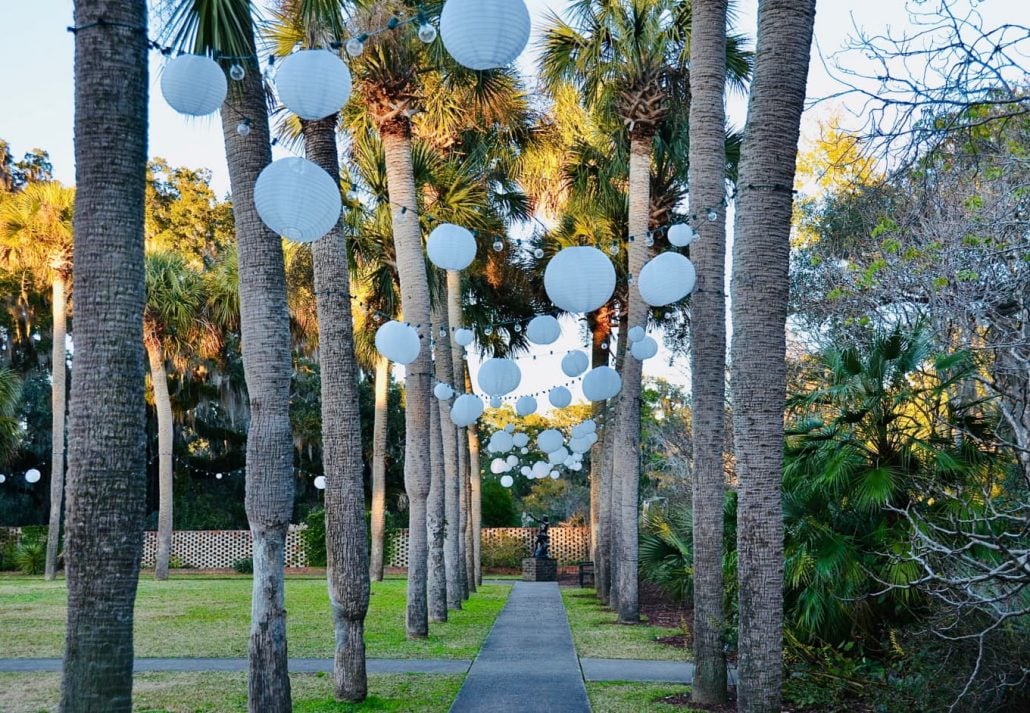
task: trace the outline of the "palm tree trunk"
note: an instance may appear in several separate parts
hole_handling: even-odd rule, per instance
[[[429,543],[428,558],[428,614],[430,622],[447,622],[449,597],[445,549],[446,534],[445,499],[446,477],[443,450],[444,450],[440,409],[431,407],[430,412],[431,434],[431,482],[427,504],[427,535]],[[460,591],[457,598],[460,603]]]
[[[449,416],[450,406],[447,401],[438,401],[438,409],[440,416],[444,469],[444,503],[446,530],[446,538],[444,542],[447,584],[447,604],[450,609],[461,610],[461,593],[459,560],[461,553],[458,524],[460,520],[460,499],[459,488],[464,479],[459,467],[458,448],[458,430]],[[434,311],[434,325],[437,335],[436,343],[435,376],[438,381],[449,384],[453,383],[452,345],[447,335],[451,334],[449,318],[449,302]],[[453,276],[458,277],[455,271],[447,271],[447,282],[449,287]]]
[[[476,423],[468,428],[469,457],[470,467],[463,485],[461,524],[463,532],[463,566],[464,578],[463,597],[468,600],[470,592],[476,591],[476,573],[480,560],[479,549],[480,545],[481,499],[480,443]]]
[[[723,510],[725,483],[723,464],[725,413],[725,212],[723,206],[725,191],[724,89],[725,85],[727,0],[696,0],[693,6],[691,41],[691,84],[689,180],[692,213],[701,214],[714,207],[717,219],[699,221],[700,239],[690,248],[699,281],[690,303],[692,337],[690,341],[693,439],[693,478],[692,485],[694,564],[694,631],[693,644],[695,663],[692,701],[709,704],[725,703],[727,679],[723,640]]]
[[[250,418],[247,440],[245,505],[253,540],[253,580],[249,650],[248,707],[254,713],[277,713],[291,710],[284,599],[284,570],[285,542],[293,509],[293,443],[289,412],[290,383],[292,370],[291,345],[281,239],[263,224],[254,206],[253,193],[258,175],[271,161],[266,101],[260,67],[253,59],[245,63],[246,77],[233,85],[221,113],[236,230],[238,252],[243,364],[249,398]],[[235,130],[241,116],[251,119],[251,132],[244,137]]]
[[[594,563],[594,572],[595,588],[600,594],[602,587],[599,583],[607,577],[608,568],[602,549],[601,539],[602,525],[602,496],[604,433],[602,429],[597,446],[591,457],[590,486],[590,558]],[[587,316],[591,337],[591,367],[609,366],[611,330],[610,309],[607,305],[600,310]],[[604,404],[597,403],[592,406],[592,416],[596,422],[604,411]]]
[[[323,465],[326,478],[325,503],[328,590],[335,631],[334,690],[337,701],[360,702],[367,697],[364,624],[369,602],[369,573],[364,504],[364,467],[361,437],[357,364],[354,351],[353,321],[349,291],[350,279],[346,233],[338,222],[331,232],[312,246],[314,281],[319,332]],[[336,115],[316,122],[305,122],[303,130],[307,157],[326,171],[339,183],[339,160],[336,142]]]
[[[782,671],[783,530],[781,491],[784,434],[783,421],[786,388],[785,337],[788,291],[788,267],[793,185],[801,114],[803,110],[816,0],[761,0],[755,66],[739,170],[733,249],[731,370],[736,464],[739,481],[738,522],[739,625],[738,710],[763,713],[780,710]]]
[[[404,318],[423,333],[423,346],[416,361],[406,367],[406,399],[405,486],[409,501],[409,556],[407,594],[406,628],[409,638],[425,638],[428,634],[427,581],[428,545],[426,523],[426,504],[430,487],[430,418],[431,364],[428,334],[430,327],[430,298],[416,204],[416,189],[412,166],[410,128],[408,124],[392,124],[381,129],[386,161],[387,178]]]
[[[150,338],[144,340],[149,360],[158,427],[159,501],[155,579],[160,581],[167,580],[173,531],[173,448],[174,424],[163,348],[157,339]]]
[[[371,581],[383,581],[385,551],[386,454],[388,421],[388,395],[390,375],[390,362],[384,357],[379,357],[376,362],[374,391],[375,391],[373,441],[371,516],[371,544],[370,575]]]
[[[49,581],[56,577],[64,487],[66,389],[67,385],[66,350],[66,276],[60,272],[56,272],[53,279],[52,290],[53,337],[51,366],[52,380],[52,443],[49,521],[45,568],[45,579]]]
[[[143,0],[75,0],[75,159],[77,194],[75,199],[73,280],[76,288],[75,377],[71,387],[65,561],[68,586],[67,615],[60,711],[126,713],[132,709],[133,613],[143,541],[146,437],[145,392],[145,359],[142,341],[145,298],[144,235],[148,105],[147,7]]]

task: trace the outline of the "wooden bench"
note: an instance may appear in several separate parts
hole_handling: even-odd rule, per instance
[[[582,561],[577,563],[578,573],[578,581],[581,588],[585,586],[585,579],[589,577],[591,586],[595,586],[594,571],[594,563],[591,561]]]

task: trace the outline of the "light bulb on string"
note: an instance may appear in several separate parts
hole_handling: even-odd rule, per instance
[[[248,136],[251,132],[251,123],[249,119],[245,119],[237,125],[236,130],[237,134],[244,137]]]
[[[499,252],[503,251],[504,246],[502,240],[495,240],[492,247],[494,251]]]
[[[487,325],[483,330],[485,335],[489,336],[493,334],[493,328],[491,325]]]
[[[353,37],[348,40],[345,46],[345,49],[348,55],[355,58],[360,56],[364,50],[364,42],[362,38],[364,35],[360,37]]]
[[[236,81],[242,81],[245,77],[245,69],[241,64],[237,63],[231,66],[229,73],[230,78]]]
[[[645,243],[646,247],[653,247],[655,242],[652,232],[648,232],[646,236]]]
[[[520,323],[516,323],[514,326],[514,331],[517,333],[521,333],[522,329],[522,325]]]
[[[430,44],[434,42],[438,35],[437,28],[427,21],[423,21],[418,28],[418,37],[424,44]]]
[[[713,222],[717,220],[718,216],[717,212],[714,208],[710,208],[707,213],[707,219],[709,222]]]
[[[613,256],[618,254],[620,250],[618,244],[613,242],[609,247],[608,252]]]
[[[542,248],[537,248],[534,250],[534,254],[535,258],[539,259],[543,258],[544,254],[544,252]]]

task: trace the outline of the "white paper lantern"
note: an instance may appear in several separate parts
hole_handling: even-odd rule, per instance
[[[551,479],[558,479],[560,476],[557,470],[551,470],[550,475]]]
[[[447,0],[440,15],[440,35],[445,47],[458,63],[473,70],[486,70],[504,67],[515,61],[525,48],[530,37],[531,23],[529,12],[523,0]]]
[[[550,404],[556,408],[565,408],[571,403],[572,395],[568,388],[561,385],[550,390],[548,397]]]
[[[326,486],[326,477],[319,475],[314,480],[314,487],[319,490],[325,490]]]
[[[468,267],[475,258],[477,250],[476,240],[471,232],[460,226],[448,223],[444,223],[436,227],[431,233],[427,242],[427,253],[430,260],[434,265],[442,269],[460,271]]]
[[[582,383],[583,393],[589,401],[603,401],[611,398],[618,394],[621,389],[621,377],[612,367],[602,366],[591,370],[584,378]]]
[[[591,445],[585,438],[580,437],[569,440],[569,449],[574,453],[584,453],[590,449]]]
[[[568,377],[576,377],[586,371],[589,366],[589,357],[582,351],[570,351],[562,360],[561,365],[562,370]]]
[[[692,227],[687,224],[676,224],[669,227],[668,232],[668,237],[670,244],[676,247],[686,247],[695,241],[698,236]]]
[[[483,414],[484,408],[483,402],[477,397],[471,394],[464,394],[456,399],[451,409],[450,416],[454,424],[459,427],[466,427],[471,425]]]
[[[442,401],[450,400],[454,394],[453,388],[447,384],[440,382],[434,388],[434,394],[436,398]]]
[[[492,358],[484,362],[480,367],[477,378],[480,388],[487,394],[491,396],[503,396],[518,388],[521,381],[521,372],[516,362],[510,359]]]
[[[260,173],[254,188],[254,202],[258,213],[265,225],[278,234],[288,239],[299,242],[312,242],[320,239],[336,226],[340,218],[342,207],[342,200],[339,187],[329,174],[311,161],[298,157],[288,157],[272,162]]]
[[[696,281],[696,273],[693,265],[689,259],[682,255],[674,252],[665,252],[655,257],[642,268],[639,275],[638,286],[642,300],[650,306],[659,307],[669,305],[685,297],[693,291]]]
[[[454,341],[461,346],[466,347],[472,343],[475,338],[475,334],[472,330],[464,328],[458,328],[454,334]]]
[[[646,332],[644,328],[638,325],[630,329],[628,333],[629,341],[634,344],[640,341],[645,338]]]
[[[544,345],[553,344],[561,335],[561,328],[557,319],[552,316],[546,315],[540,315],[531,320],[526,330],[527,339],[535,344]]]
[[[508,488],[512,487],[514,482],[513,478],[509,475],[505,475],[501,477],[500,482],[503,487]]]
[[[548,459],[551,465],[558,465],[565,461],[570,455],[569,451],[564,447],[559,447],[558,449],[548,454]]]
[[[519,463],[517,456],[513,455],[509,455],[506,460],[507,465],[511,468],[515,467]]]
[[[505,431],[498,431],[490,438],[489,449],[491,452],[504,453],[510,451],[513,446],[513,439],[512,435]]]
[[[527,446],[529,442],[529,437],[527,434],[520,432],[513,434],[513,443],[514,447],[519,448],[523,448]]]
[[[0,484],[4,483],[6,480],[6,475],[2,474],[0,474]]]
[[[41,472],[37,469],[33,468],[26,471],[24,476],[26,481],[29,483],[35,483],[39,481],[41,477]]]
[[[523,466],[520,471],[523,476],[529,477],[531,476],[532,470],[529,466]]]
[[[520,453],[524,455],[528,453],[528,448],[524,447],[520,449]]]
[[[540,451],[544,453],[550,453],[562,447],[563,441],[563,436],[561,432],[555,429],[548,429],[541,432],[537,438],[537,445]]]
[[[516,414],[520,417],[524,417],[532,414],[536,412],[538,405],[536,399],[532,396],[522,396],[516,403]]]
[[[505,460],[500,458],[494,458],[491,463],[491,472],[494,474],[500,474],[505,472],[509,469]]]
[[[579,472],[582,468],[582,464],[580,463],[575,463],[570,466],[570,470]]]
[[[278,66],[275,82],[280,100],[293,113],[306,120],[318,120],[336,114],[349,100],[352,87],[351,74],[347,66],[336,54],[323,49],[298,51],[285,58]]]
[[[631,348],[631,353],[633,357],[641,361],[649,359],[655,356],[658,351],[658,343],[651,337],[645,337],[644,339],[633,344]]]
[[[584,440],[592,447],[598,441],[598,437],[596,433],[589,433],[584,436]]]
[[[224,101],[227,94],[228,85],[224,71],[214,60],[206,56],[186,54],[174,58],[165,65],[160,81],[162,94],[169,105],[179,113],[191,116],[205,116],[218,110]]]
[[[375,345],[378,352],[388,360],[403,365],[411,364],[417,358],[421,348],[421,341],[417,332],[413,326],[396,321],[390,321],[383,324],[377,331],[375,337]]]
[[[546,476],[550,469],[550,465],[545,461],[538,461],[532,465],[532,473],[535,478],[541,478]]]
[[[585,433],[595,433],[597,428],[596,422],[592,419],[588,419],[580,424]]]
[[[606,304],[614,292],[616,284],[616,273],[610,259],[601,251],[594,247],[578,246],[563,249],[550,260],[545,271],[544,284],[548,297],[556,306],[565,311],[575,313],[591,312]]]
[[[501,397],[497,396],[493,396],[490,400],[490,407],[496,409],[501,407],[502,403]]]
[[[503,430],[507,433],[509,434],[513,434],[515,430],[514,424],[509,423],[505,426]]]

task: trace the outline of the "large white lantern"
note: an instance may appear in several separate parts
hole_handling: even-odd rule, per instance
[[[570,377],[577,377],[587,370],[589,366],[589,357],[582,351],[575,350],[570,352],[562,359],[561,366],[563,372]]]
[[[521,372],[516,362],[510,359],[496,358],[490,358],[480,366],[477,379],[480,387],[485,393],[491,396],[503,396],[516,389],[521,381]]]
[[[513,468],[518,465],[519,460],[517,456],[513,455],[509,455],[506,460],[506,463],[509,467],[509,469]]]
[[[524,417],[532,414],[536,412],[538,405],[536,399],[532,396],[522,396],[516,403],[516,414],[520,417]]]
[[[505,460],[500,458],[494,458],[491,463],[491,472],[494,474],[499,474],[507,472],[508,466]]]
[[[561,329],[558,320],[552,316],[546,315],[542,315],[536,317],[530,321],[526,331],[526,335],[529,341],[541,345],[547,345],[556,341],[561,336]]]
[[[375,337],[375,345],[380,354],[390,361],[403,365],[411,364],[417,358],[421,348],[421,342],[417,331],[412,326],[396,321],[390,321],[383,324],[377,331]]]
[[[570,455],[569,451],[564,447],[559,447],[558,449],[548,454],[548,460],[551,465],[561,465]]]
[[[594,311],[608,302],[614,292],[616,284],[616,272],[609,258],[597,248],[585,246],[564,248],[550,260],[545,271],[544,284],[548,297],[556,306],[565,311],[573,313],[585,313]]]
[[[527,446],[529,442],[529,437],[526,433],[518,432],[513,435],[513,443],[514,447],[519,448],[523,448]]]
[[[512,435],[505,431],[499,431],[494,433],[489,442],[489,451],[499,453],[505,453],[511,450],[513,446],[513,439]]]
[[[323,237],[337,225],[342,211],[342,201],[339,187],[328,173],[312,162],[300,157],[288,157],[272,162],[260,173],[254,188],[254,202],[258,213],[265,225],[281,236],[297,242],[313,242]]]
[[[580,424],[580,428],[584,429],[584,433],[595,433],[597,428],[596,422],[592,419],[587,419]]]
[[[676,247],[686,247],[695,241],[698,236],[691,226],[687,224],[676,224],[669,227],[668,232],[668,237],[670,244]]]
[[[335,114],[346,104],[351,95],[352,83],[351,74],[347,66],[335,53],[322,49],[298,51],[285,58],[279,65],[275,82],[280,100],[291,112],[306,120],[319,120]]]
[[[471,232],[460,226],[448,223],[444,223],[436,227],[431,233],[427,241],[427,253],[430,260],[434,265],[442,269],[460,271],[468,267],[475,258],[477,250],[476,240]]]
[[[617,395],[621,389],[621,378],[616,370],[606,366],[602,366],[593,369],[587,373],[583,380],[582,386],[584,394],[589,401],[604,401]]]
[[[651,337],[645,337],[645,338],[631,345],[631,353],[633,357],[641,361],[649,359],[655,356],[658,351],[658,343]]]
[[[531,23],[529,12],[523,0],[447,0],[440,16],[440,36],[447,50],[459,64],[474,70],[486,70],[504,67],[515,61],[525,48],[530,37]]]
[[[506,488],[511,488],[514,482],[513,478],[509,475],[503,475],[500,480],[501,485]]]
[[[536,461],[532,467],[532,473],[534,478],[542,478],[546,477],[550,469],[549,463],[545,461]]]
[[[168,62],[161,75],[161,91],[168,104],[179,113],[191,116],[202,116],[210,114],[218,110],[224,101],[227,94],[227,81],[224,71],[214,60],[206,56],[186,54],[175,58]]]
[[[472,343],[475,338],[475,334],[472,330],[465,328],[459,328],[454,333],[454,340],[459,346],[466,347]]]
[[[674,252],[665,252],[652,259],[639,272],[638,287],[642,300],[650,306],[661,307],[677,302],[692,292],[696,282],[696,273],[693,265],[689,259],[682,255]]]
[[[454,394],[454,389],[447,384],[440,382],[434,388],[434,394],[437,399],[444,401],[449,400]]]
[[[532,471],[529,465],[525,466],[521,466],[520,472],[523,476],[530,477]]]
[[[537,438],[537,445],[540,451],[546,453],[550,453],[562,447],[564,439],[562,433],[555,429],[548,429],[541,432]]]
[[[451,409],[450,416],[454,424],[459,427],[467,427],[474,423],[484,412],[484,404],[479,398],[471,394],[464,394],[456,399]]]
[[[643,327],[638,325],[631,328],[628,333],[629,341],[632,343],[636,343],[640,341],[645,338],[646,332]]]
[[[556,408],[566,408],[571,402],[572,397],[569,389],[563,386],[559,386],[550,390],[548,397],[550,404]]]
[[[24,475],[26,482],[33,484],[39,481],[41,477],[41,472],[37,469],[33,468],[26,471]]]

